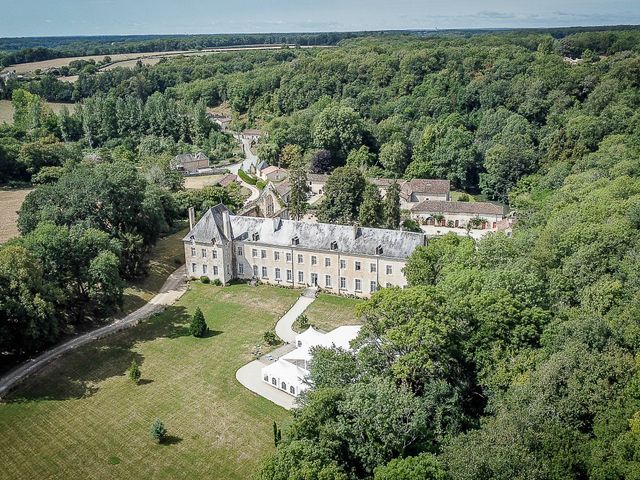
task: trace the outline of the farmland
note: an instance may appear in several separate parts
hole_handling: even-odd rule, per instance
[[[0,100],[0,124],[5,123],[13,123],[13,108],[12,104],[10,100]],[[47,105],[50,106],[55,113],[61,111],[64,107],[68,108],[70,112],[73,111],[74,105],[72,104],[53,102],[46,102]]]
[[[0,243],[3,243],[10,239],[19,235],[16,223],[17,219],[17,213],[26,196],[31,190],[29,189],[6,189],[0,190],[0,211],[2,212],[0,216]]]

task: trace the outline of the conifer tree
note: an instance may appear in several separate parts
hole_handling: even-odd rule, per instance
[[[364,190],[363,199],[360,209],[358,220],[360,225],[368,227],[379,227],[383,222],[383,203],[378,187],[372,184],[367,184]]]
[[[202,337],[206,334],[207,330],[207,325],[203,314],[200,308],[198,306],[194,313],[191,321],[189,330],[191,335],[195,337]]]
[[[401,216],[400,211],[400,190],[398,185],[395,181],[387,190],[384,205],[384,219],[386,228],[395,229],[399,228]]]

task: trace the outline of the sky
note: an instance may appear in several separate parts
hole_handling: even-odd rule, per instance
[[[0,37],[123,34],[171,34],[340,31],[396,29],[421,29],[535,27],[640,24],[640,0],[375,0],[180,0],[0,0]]]

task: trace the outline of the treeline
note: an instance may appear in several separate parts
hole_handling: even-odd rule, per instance
[[[290,44],[307,46],[312,45],[334,45],[344,39],[372,34],[363,32],[328,32],[324,33],[283,33],[249,34],[192,35],[180,36],[128,36],[82,37],[66,37],[65,41],[52,38],[18,39],[0,39],[0,66],[40,61],[58,58],[92,55],[109,55],[123,53],[157,52],[187,50],[199,50],[209,48],[255,45]],[[22,47],[25,42],[31,46]]]

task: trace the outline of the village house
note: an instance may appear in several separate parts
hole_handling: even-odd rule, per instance
[[[289,184],[286,180],[277,184],[269,182],[262,191],[257,199],[245,205],[239,215],[248,216],[269,218],[280,217],[278,218],[288,219],[289,215],[287,206],[290,190]]]
[[[198,173],[198,171],[206,169],[210,167],[210,162],[208,157],[202,152],[198,152],[197,154],[186,153],[177,155],[171,162],[171,167],[175,170],[190,174]]]
[[[242,132],[239,134],[240,140],[248,140],[253,144],[257,143],[260,138],[263,134],[260,130],[254,129],[247,129]]]
[[[320,174],[308,173],[307,178],[309,189],[312,195],[320,195],[324,193],[324,187],[330,175],[324,174]]]
[[[264,382],[295,397],[307,389],[308,385],[305,380],[309,373],[309,364],[312,358],[311,350],[315,347],[338,348],[350,350],[350,343],[357,337],[361,326],[341,326],[327,333],[323,333],[311,327],[296,336],[295,343],[296,348],[292,351],[281,356],[277,361],[262,368],[261,373]]]
[[[194,226],[192,210],[190,214],[192,229],[183,239],[188,276],[192,278],[206,277],[226,284],[232,280],[258,280],[265,283],[299,288],[312,286],[338,294],[368,297],[381,287],[402,286],[407,284],[403,271],[407,259],[417,246],[425,245],[426,238],[424,234],[402,231],[297,221],[278,218],[263,218],[232,215],[223,204],[210,209]]]
[[[285,169],[275,166],[268,166],[260,169],[258,173],[260,178],[266,181],[279,182],[284,180],[288,177],[288,173]]]
[[[238,176],[234,174],[231,173],[227,174],[219,180],[217,181],[217,185],[218,185],[225,188],[232,184],[233,183],[238,182]]]
[[[209,118],[216,124],[220,127],[221,131],[226,131],[229,125],[232,120],[231,116],[214,112],[209,114]]]
[[[453,227],[463,227],[472,226],[483,229],[489,229],[496,230],[499,222],[505,218],[504,206],[486,202],[472,202],[429,200],[425,200],[417,204],[410,209],[411,217],[415,220],[424,225],[435,225]]]

